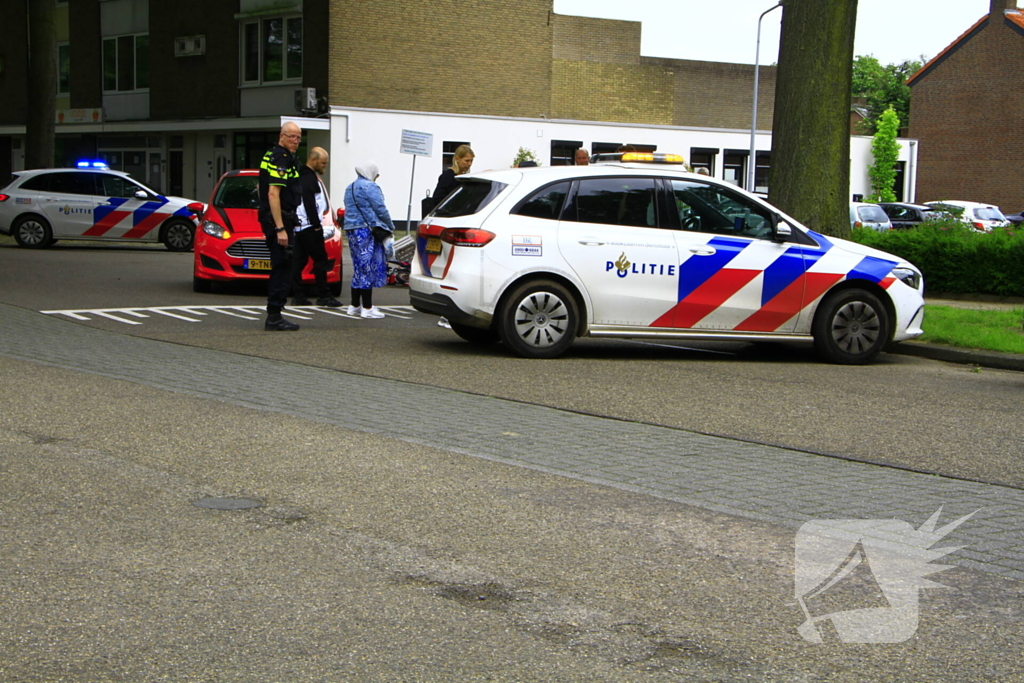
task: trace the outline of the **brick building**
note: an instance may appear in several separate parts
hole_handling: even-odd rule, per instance
[[[910,136],[920,141],[917,193],[922,200],[965,200],[992,203],[1011,213],[1024,208],[1024,186],[1020,177],[1024,148],[1018,127],[1024,116],[1024,96],[1020,87],[1024,74],[1024,10],[1018,10],[1016,0],[991,0],[990,13],[980,19],[955,41],[907,81],[912,90]]]

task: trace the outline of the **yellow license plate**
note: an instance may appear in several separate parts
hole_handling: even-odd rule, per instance
[[[426,247],[426,252],[428,253],[437,254],[441,253],[442,249],[441,241],[439,237],[428,237]]]
[[[268,259],[246,259],[244,267],[248,270],[271,270],[271,261]]]

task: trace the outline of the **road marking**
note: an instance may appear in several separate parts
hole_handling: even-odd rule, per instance
[[[91,321],[98,317],[129,325],[142,325],[141,319],[154,319],[166,317],[192,323],[202,322],[201,318],[217,313],[228,316],[253,321],[260,320],[265,313],[265,308],[261,306],[229,305],[219,306],[204,306],[187,305],[181,306],[48,310],[39,312],[48,315],[62,316],[79,321]],[[287,307],[282,314],[301,320],[310,320],[317,314],[322,314],[351,319],[360,319],[359,316],[350,316],[343,310],[313,305],[309,306]],[[406,320],[410,319],[415,311],[412,306],[378,306],[385,316]]]

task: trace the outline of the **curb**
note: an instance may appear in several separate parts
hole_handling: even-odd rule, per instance
[[[1024,372],[1024,355],[1004,353],[971,349],[964,349],[942,345],[920,342],[908,341],[891,345],[886,351],[890,353],[915,356],[948,362],[973,365],[989,368]]]

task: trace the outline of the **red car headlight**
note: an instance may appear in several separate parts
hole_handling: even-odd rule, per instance
[[[231,234],[227,229],[220,225],[211,221],[203,221],[201,226],[203,231],[207,234],[213,237],[226,240],[230,238]]]

